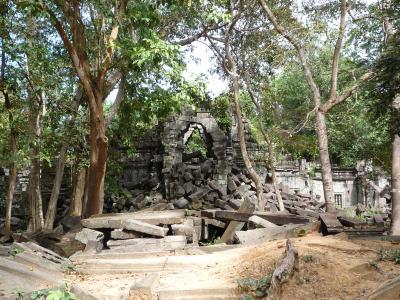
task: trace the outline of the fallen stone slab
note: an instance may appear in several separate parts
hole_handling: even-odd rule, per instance
[[[120,229],[116,229],[112,231],[111,232],[111,239],[117,240],[121,240],[130,239],[140,238],[142,236],[138,233],[133,231],[131,231]]]
[[[279,226],[262,218],[258,216],[254,215],[255,216],[251,216],[248,220],[249,226],[250,229],[263,228],[275,228],[279,227]]]
[[[229,220],[243,222],[247,222],[250,217],[254,215],[258,216],[264,219],[277,225],[283,225],[291,223],[294,224],[304,224],[310,222],[309,218],[295,215],[287,213],[283,213],[277,212],[278,213],[262,212],[252,212],[228,211],[223,211],[213,211],[214,218],[219,219],[224,221]]]
[[[104,228],[119,229],[123,229],[123,222],[126,220],[136,220],[144,222],[149,224],[156,225],[164,225],[177,224],[182,223],[185,216],[185,210],[170,210],[168,211],[149,211],[143,212],[125,213],[105,214],[95,215],[90,218],[82,220],[81,222],[83,226],[92,229]]]
[[[361,226],[362,225],[366,225],[366,223],[365,221],[361,221],[358,219],[350,217],[343,216],[339,216],[338,219],[340,223],[344,226],[348,227],[352,227],[352,228]]]
[[[150,238],[146,238],[126,240],[111,240],[107,242],[107,246],[111,249],[106,251],[109,253],[112,252],[134,252],[157,251],[165,251],[183,249],[187,246],[187,240],[186,236],[168,236],[162,239]]]
[[[245,223],[244,222],[236,221],[231,221],[225,230],[220,240],[221,243],[225,243],[227,244],[232,243],[232,240],[234,236],[235,232],[242,229]],[[245,198],[242,204],[238,210],[238,213],[251,213],[253,212],[255,208],[254,204],[252,204],[248,198]],[[218,211],[217,210],[216,214],[220,212]]]
[[[210,225],[220,228],[224,229],[226,227],[226,223],[215,219],[212,219],[204,218],[204,225]]]
[[[159,273],[152,273],[139,280],[132,285],[129,292],[128,299],[129,300],[153,300],[158,299],[156,291],[156,289],[158,285],[159,277],[160,277]]]
[[[332,234],[339,233],[343,231],[343,226],[339,221],[336,214],[324,213],[319,214],[319,218],[321,222],[321,229],[323,234]]]
[[[149,224],[141,221],[135,220],[125,220],[123,223],[123,229],[141,233],[150,235],[155,236],[162,237],[166,236],[167,232],[168,232],[168,228],[166,228],[154,225]]]
[[[273,239],[289,238],[295,235],[295,229],[302,226],[298,224],[291,224],[289,225],[285,225],[274,228],[262,228],[244,231],[235,231],[235,238],[240,244],[245,245],[252,245],[256,244]]]

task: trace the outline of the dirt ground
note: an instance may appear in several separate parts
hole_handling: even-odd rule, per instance
[[[346,236],[341,234],[329,237],[323,237],[316,233],[304,237],[291,240],[299,254],[299,269],[289,281],[282,288],[282,300],[303,299],[364,299],[379,286],[386,281],[400,275],[400,264],[388,261],[378,261],[378,250],[399,248],[400,245],[385,241],[369,240],[348,240]],[[251,276],[257,278],[274,270],[274,266],[284,250],[285,242],[284,240],[265,243],[259,246],[246,256],[245,262],[237,267],[238,272],[241,277]]]
[[[289,281],[283,285],[281,299],[285,300],[302,299],[365,299],[374,290],[386,281],[400,275],[400,265],[390,261],[378,261],[378,253],[379,249],[400,248],[400,244],[393,244],[387,241],[348,240],[344,233],[335,236],[323,237],[316,233],[311,233],[304,237],[292,239],[293,244],[299,255],[299,269]],[[168,290],[237,287],[239,279],[248,277],[259,278],[271,273],[284,252],[286,240],[277,240],[250,247],[242,247],[225,251],[208,254],[194,253],[190,255],[172,255],[168,257],[167,267],[160,272],[161,276],[158,290]],[[117,292],[127,293],[133,282],[143,277],[143,274],[92,274],[90,275],[74,275],[69,277],[70,282],[78,283],[79,287],[87,291],[98,290],[97,295],[104,295]],[[174,267],[173,270],[168,269],[168,264]]]

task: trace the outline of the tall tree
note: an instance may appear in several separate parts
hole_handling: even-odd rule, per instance
[[[305,47],[295,35],[280,23],[272,10],[265,0],[258,0],[264,13],[276,31],[290,43],[296,51],[304,71],[304,75],[312,93],[315,105],[314,109],[316,117],[316,121],[315,125],[318,141],[322,178],[327,212],[332,212],[336,210],[334,200],[332,171],[329,153],[328,140],[326,122],[326,115],[332,108],[341,103],[353,95],[363,82],[371,78],[374,73],[368,72],[361,76],[357,83],[343,92],[341,95],[338,95],[338,85],[339,61],[344,39],[346,26],[346,17],[350,7],[346,0],[341,0],[340,5],[340,16],[338,32],[331,63],[331,80],[327,100],[324,102],[321,95],[321,91],[316,82],[314,73],[308,60]]]
[[[8,1],[3,1],[0,14],[1,21],[0,22],[1,29],[0,33],[1,43],[1,54],[0,77],[0,90],[4,97],[4,107],[8,113],[9,131],[9,155],[10,157],[9,168],[8,187],[6,195],[6,211],[5,222],[3,230],[4,239],[5,241],[9,240],[11,231],[11,222],[12,206],[17,175],[17,169],[15,161],[17,154],[17,135],[15,127],[11,101],[8,89],[6,75],[6,68],[7,42],[9,38],[7,30],[8,26],[6,21],[8,10]]]
[[[258,202],[258,208],[261,212],[265,210],[265,202],[263,190],[263,183],[259,175],[253,166],[248,154],[245,137],[245,129],[244,127],[242,110],[240,100],[240,77],[236,62],[231,50],[231,37],[236,25],[241,18],[244,6],[244,2],[240,0],[239,2],[230,1],[228,5],[230,7],[228,11],[231,19],[226,28],[222,39],[213,38],[209,36],[209,40],[214,50],[221,59],[222,67],[231,81],[232,87],[232,104],[237,124],[237,132],[241,154],[246,168],[256,187],[256,190]],[[222,54],[215,45],[213,40],[218,40],[223,42]]]
[[[90,216],[102,212],[104,200],[104,181],[106,166],[108,143],[103,105],[107,79],[114,55],[115,45],[124,16],[126,12],[128,0],[121,0],[103,7],[93,4],[86,4],[79,1],[73,0],[69,1],[57,1],[47,4],[43,1],[40,6],[49,16],[51,22],[64,43],[82,86],[89,109],[90,123],[90,158],[88,188],[88,201],[85,215]],[[92,18],[97,35],[96,40],[90,40],[85,25],[88,17]],[[94,57],[90,50],[90,43],[96,43],[98,47]],[[86,9],[90,12],[89,16],[82,12]]]

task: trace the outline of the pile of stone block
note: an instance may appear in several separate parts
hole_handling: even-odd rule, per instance
[[[97,253],[105,249],[110,252],[120,253],[133,252],[175,251],[207,244],[219,242],[226,244],[233,243],[249,244],[249,241],[256,242],[263,238],[276,236],[301,225],[309,223],[310,219],[292,214],[253,212],[255,206],[251,206],[253,210],[248,213],[233,210],[229,211],[217,209],[199,211],[189,210],[148,211],[144,212],[109,214],[98,215],[82,220],[83,229],[76,234],[75,238],[85,245],[84,254]],[[224,236],[231,231],[234,226],[231,238],[223,240]],[[253,236],[253,229],[258,231],[256,237]]]

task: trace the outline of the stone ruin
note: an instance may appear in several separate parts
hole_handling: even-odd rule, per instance
[[[236,125],[234,123],[230,134],[220,129],[216,121],[209,112],[202,110],[195,111],[189,107],[185,107],[180,115],[175,117],[164,123],[159,133],[148,137],[138,145],[136,154],[124,163],[125,169],[120,185],[125,188],[124,196],[111,198],[107,210],[113,212],[123,212],[140,210],[149,207],[158,205],[160,209],[170,208],[202,210],[215,208],[227,210],[238,209],[246,197],[257,207],[258,206],[255,186],[252,182],[244,166],[238,141]],[[268,181],[268,173],[262,158],[264,154],[250,133],[249,125],[245,121],[246,137],[246,142],[249,154],[265,182],[264,189],[267,211],[277,211],[276,195],[271,185]],[[297,194],[286,189],[283,195],[286,208],[290,211],[304,215],[315,216],[315,211],[320,211],[323,206],[312,195]],[[207,156],[203,157],[197,153],[185,153],[185,146],[196,130],[203,137],[207,151]]]

